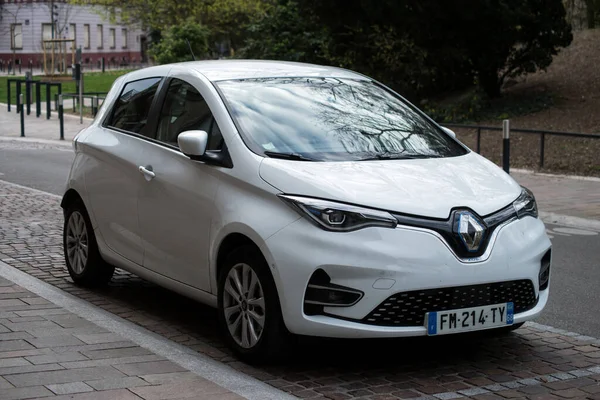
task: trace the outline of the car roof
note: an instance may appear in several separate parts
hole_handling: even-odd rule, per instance
[[[197,71],[211,81],[231,80],[257,78],[282,77],[326,77],[345,78],[365,80],[369,80],[369,78],[361,74],[340,68],[295,62],[255,60],[208,60],[204,61],[195,61],[171,64],[147,68],[150,70],[164,69],[166,67],[182,67]]]

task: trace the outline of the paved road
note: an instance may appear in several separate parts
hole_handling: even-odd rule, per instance
[[[553,249],[553,264],[550,301],[545,313],[537,322],[600,338],[600,288],[600,233],[589,231],[562,227],[554,225],[547,225],[548,231],[552,237]]]
[[[0,179],[56,194],[62,194],[67,177],[74,155],[73,149],[69,146],[33,143],[24,144],[17,142],[0,141]]]
[[[600,233],[583,230],[575,230],[555,225],[547,225],[554,245],[551,296],[550,303],[545,313],[538,322],[552,326],[600,338],[600,291],[597,287],[600,283]],[[74,155],[70,147],[26,143],[4,142],[0,141],[0,175],[0,179],[60,195]]]

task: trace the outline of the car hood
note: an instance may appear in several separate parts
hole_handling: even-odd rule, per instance
[[[259,169],[262,179],[279,190],[287,194],[315,197],[349,203],[396,212],[436,218],[448,218],[452,208],[463,207],[470,208],[483,217],[506,206],[515,200],[521,192],[521,188],[512,178],[496,165],[473,152],[462,156],[443,158],[396,160],[332,162],[317,162],[295,161],[270,158],[264,158]]]

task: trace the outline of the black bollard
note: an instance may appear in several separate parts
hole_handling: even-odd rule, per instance
[[[21,131],[20,135],[21,137],[25,137],[24,123],[24,119],[23,100],[23,95],[21,94],[19,94],[19,99],[20,107],[19,105],[20,111],[20,117]]]
[[[58,97],[58,114],[60,130],[60,140],[64,140],[64,121],[63,100],[63,96],[61,93]]]
[[[502,162],[504,171],[509,174],[510,166],[510,127],[509,120],[503,120],[503,157]]]

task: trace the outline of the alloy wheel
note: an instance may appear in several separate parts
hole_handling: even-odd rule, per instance
[[[88,257],[88,247],[89,243],[88,238],[85,220],[82,214],[78,211],[74,211],[70,216],[67,226],[66,237],[66,247],[69,263],[73,271],[77,274],[81,274],[83,271],[86,265]]]
[[[232,267],[227,276],[224,288],[223,299],[223,311],[228,329],[232,337],[239,346],[246,349],[252,348],[257,344],[261,337],[265,326],[265,301],[263,289],[259,279],[254,270],[248,264],[240,263]]]

